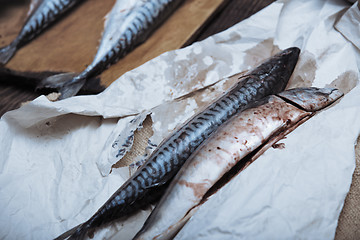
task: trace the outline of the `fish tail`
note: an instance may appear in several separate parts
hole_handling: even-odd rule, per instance
[[[11,44],[2,48],[0,48],[0,66],[3,65],[4,65],[12,58],[15,53],[17,49],[17,45],[15,43],[11,43]]]
[[[61,74],[54,75],[44,79],[38,84],[37,89],[37,90],[42,89],[55,89],[61,94],[58,100],[67,98],[76,95],[86,82],[86,79],[78,77],[77,74],[71,73],[63,73]]]
[[[84,239],[87,232],[87,228],[86,226],[88,225],[80,225],[70,236],[68,239],[69,240],[80,240]]]
[[[84,224],[80,224],[69,230],[65,232],[53,240],[66,240],[64,239],[71,240],[80,240],[84,239],[87,232],[87,227],[86,223],[82,223]]]

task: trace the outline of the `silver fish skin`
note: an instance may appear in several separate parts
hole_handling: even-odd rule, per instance
[[[300,51],[298,48],[289,48],[277,54],[269,59],[253,70],[236,84],[231,89],[201,112],[191,118],[182,126],[160,144],[156,150],[150,155],[146,161],[107,201],[89,220],[72,230],[70,239],[82,239],[88,231],[93,229],[103,224],[107,223],[135,212],[141,207],[145,206],[153,200],[158,198],[170,180],[174,177],[181,167],[189,157],[201,144],[205,140],[221,125],[237,113],[249,108],[251,104],[267,96],[281,92],[285,88],[297,62]]]
[[[32,0],[28,17],[25,23],[17,37],[9,45],[4,47],[0,49],[0,66],[5,64],[12,58],[16,51],[37,36],[46,29],[49,25],[53,23],[57,20],[78,3],[84,0]]]
[[[273,95],[268,98],[263,104],[254,108],[248,109],[234,116],[228,121],[195,152],[187,161],[172,181],[165,193],[139,232],[134,238],[134,240],[148,240],[152,239],[161,240],[173,239],[176,234],[196,211],[204,200],[204,196],[214,184],[218,181],[232,168],[246,156],[261,146],[274,136],[283,133],[288,133],[287,131],[304,119],[308,119],[313,113],[327,106],[340,98],[343,94],[336,89],[328,88],[323,89],[313,88],[299,88],[280,93],[280,97]],[[318,106],[315,108],[309,108],[309,106]],[[296,102],[293,106],[294,98]]]
[[[72,74],[64,74],[53,76],[45,79],[37,88],[48,88],[57,89],[61,94],[60,99],[67,98],[77,94],[87,79],[96,76],[123,57],[138,45],[145,41],[154,31],[184,0],[139,0],[141,1],[128,0],[124,1],[118,0],[112,10],[108,19],[102,39],[97,53],[92,63],[82,72],[74,77]],[[123,5],[129,4],[128,9],[123,9]]]

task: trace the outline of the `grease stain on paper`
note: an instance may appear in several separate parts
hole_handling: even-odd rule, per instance
[[[333,87],[338,89],[345,94],[346,94],[352,90],[358,83],[358,75],[356,72],[352,71],[346,71],[340,75],[328,85],[325,87]]]
[[[274,45],[273,40],[273,38],[269,38],[262,41],[253,47],[245,51],[246,54],[244,58],[243,69],[247,69],[248,70],[253,68],[261,63],[268,58],[277,53],[281,51],[280,50],[279,47]]]
[[[166,79],[178,79],[178,81],[168,82],[168,86],[175,91],[179,92],[179,97],[184,93],[188,93],[208,85],[215,81],[217,81],[219,77],[219,72],[222,75],[226,75],[230,73],[233,60],[231,55],[226,51],[221,51],[216,48],[206,48],[206,50],[199,45],[189,50],[186,55],[186,58],[177,58],[174,52],[170,52],[164,56],[164,61],[174,61],[174,63],[166,68],[164,72]]]
[[[213,38],[216,44],[238,44],[241,39],[241,34],[240,36],[239,32],[232,32],[228,35],[230,36],[225,40],[219,35],[214,35]]]
[[[192,116],[203,109],[223,94],[236,83],[242,80],[242,76],[246,76],[246,71],[241,72],[229,77],[221,79],[216,78],[216,75],[212,75],[212,84],[205,83],[205,79],[209,78],[209,74],[219,70],[215,68],[219,61],[226,59],[231,63],[232,59],[227,59],[227,53],[219,53],[220,51],[214,51],[217,56],[214,58],[211,53],[213,50],[205,51],[203,47],[199,46],[195,46],[180,58],[175,59],[175,66],[169,67],[164,71],[168,79],[179,79],[179,81],[169,82],[166,89],[169,91],[177,92],[178,98],[170,102],[167,102],[152,109],[151,120],[146,120],[151,122],[147,128],[151,130],[151,134],[139,136],[145,144],[140,144],[134,143],[131,150],[125,155],[125,159],[120,160],[115,167],[126,166],[135,162],[141,163],[155,148],[144,147],[149,140],[153,144],[157,145],[165,138],[179,127],[184,122]],[[270,38],[263,41],[245,52],[244,61],[239,69],[251,69],[275,53],[281,50],[273,44],[273,39]],[[163,60],[174,58],[176,57],[173,52],[169,52]],[[145,130],[136,129],[135,134]],[[221,69],[226,72],[231,70],[229,67],[226,69]],[[179,93],[187,93],[183,95]],[[135,143],[137,141],[135,135]]]
[[[287,89],[293,88],[304,87],[311,87],[315,79],[316,75],[317,68],[318,68],[315,56],[311,53],[307,51],[303,51],[302,54],[300,54],[298,62],[290,79],[288,84]]]

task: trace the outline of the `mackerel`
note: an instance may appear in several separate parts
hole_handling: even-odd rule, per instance
[[[43,71],[39,72],[25,71],[18,71],[3,67],[0,67],[0,84],[15,86],[19,86],[23,88],[28,88],[32,90],[35,89],[38,84],[44,77],[48,77],[56,74],[60,74],[62,72]],[[100,78],[91,78],[85,84],[80,91],[83,94],[96,94],[101,92],[105,89],[100,83]]]
[[[237,164],[245,161],[245,157],[252,153],[251,160],[241,165],[241,170],[274,143],[313,115],[317,111],[331,104],[343,95],[338,89],[299,88],[286,91],[281,93],[277,96],[273,95],[267,98],[258,106],[244,111],[234,116],[228,121],[197,150],[187,161],[173,180],[163,196],[136,236],[133,240],[144,240],[155,239],[159,240],[172,239],[197,210],[206,199],[205,195],[214,185],[218,181]]]
[[[289,48],[277,54],[260,65],[243,78],[221,97],[211,104],[203,111],[194,116],[160,144],[148,158],[145,162],[107,201],[89,220],[62,235],[59,239],[63,239],[66,235],[71,234],[70,239],[82,239],[88,231],[119,218],[127,216],[135,212],[141,207],[148,205],[152,201],[158,199],[169,181],[174,177],[181,167],[189,157],[201,144],[205,140],[221,125],[237,113],[243,111],[251,106],[251,104],[269,95],[279,93],[285,88],[297,62],[300,51],[298,48]]]
[[[123,57],[135,47],[146,40],[149,36],[184,0],[125,0],[117,0],[109,15],[105,25],[105,29],[103,35],[98,51],[92,63],[83,71],[75,76],[71,73],[52,76],[43,80],[43,81],[37,88],[46,88],[57,89],[61,94],[60,99],[67,98],[77,94],[87,79],[97,76],[110,66]]]
[[[37,36],[45,29],[51,24],[57,20],[78,3],[84,0],[32,0],[30,6],[27,19],[25,23],[17,37],[7,46],[0,48],[0,66],[5,64],[12,58],[16,51]]]

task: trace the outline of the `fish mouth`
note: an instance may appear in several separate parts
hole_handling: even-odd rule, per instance
[[[296,65],[298,61],[301,50],[299,48],[295,47],[290,47],[280,52],[274,56],[275,61],[277,61],[278,65],[277,63],[278,68],[282,68],[279,73],[280,74],[279,78],[280,80],[281,78],[285,85],[284,88],[280,89],[276,92],[281,92],[285,87],[287,85],[288,81],[293,73]]]
[[[289,56],[293,55],[294,57],[298,57],[300,53],[300,49],[297,47],[291,47],[286,49],[280,53],[279,54],[279,55],[284,56],[288,55]]]
[[[294,69],[298,61],[298,60],[300,53],[301,50],[300,49],[296,47],[292,47],[285,50],[282,54],[286,56],[288,60],[288,68],[292,69],[289,71],[293,72]]]
[[[291,47],[284,50],[276,55],[274,56],[279,57],[279,61],[280,61],[285,65],[287,69],[290,74],[292,73],[297,63],[300,53],[301,50],[299,48],[295,47]]]
[[[254,69],[255,72],[250,72],[250,75],[255,75],[261,79],[272,79],[277,81],[276,85],[272,87],[272,91],[271,94],[275,94],[283,91],[288,83],[290,77],[293,73],[299,57],[300,49],[296,47],[290,47],[276,54],[262,64],[260,69]]]

